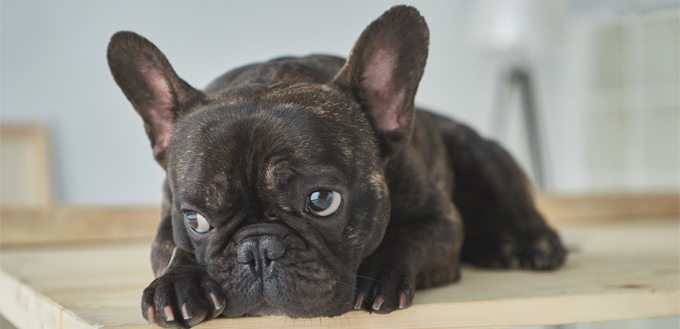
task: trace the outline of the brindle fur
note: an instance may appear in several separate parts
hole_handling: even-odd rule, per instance
[[[410,305],[415,289],[446,284],[460,279],[460,259],[479,266],[503,268],[555,269],[562,265],[566,254],[556,233],[548,227],[534,205],[527,179],[511,157],[497,144],[483,138],[462,124],[413,107],[413,99],[426,62],[428,32],[424,21],[413,7],[394,7],[369,26],[357,42],[348,60],[329,56],[281,58],[236,69],[218,78],[200,93],[178,77],[160,50],[135,33],[121,32],[113,36],[108,51],[109,65],[118,84],[144,120],[156,159],[166,171],[161,223],[152,248],[152,266],[157,279],[143,292],[142,315],[164,327],[192,326],[221,314],[228,316],[283,314],[293,317],[337,316],[355,306],[382,314]],[[269,277],[256,277],[236,261],[239,241],[255,234],[268,234],[285,247],[285,256],[277,260]],[[316,218],[304,212],[304,199],[310,190],[320,187],[336,188],[345,198],[342,210],[331,218]],[[205,235],[195,235],[185,225],[181,209],[196,210],[209,219],[214,229]],[[162,310],[170,305],[175,320],[167,321]],[[191,312],[189,320],[181,317],[184,304]],[[210,292],[221,302],[215,309]]]

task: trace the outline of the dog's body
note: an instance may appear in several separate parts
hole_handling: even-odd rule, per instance
[[[144,317],[163,326],[191,326],[221,314],[228,316],[283,314],[294,317],[338,316],[354,307],[385,313],[411,305],[414,289],[440,285],[459,280],[459,260],[489,267],[559,268],[566,256],[558,237],[535,209],[524,174],[505,151],[461,124],[413,107],[413,99],[427,59],[427,27],[415,9],[402,6],[392,8],[367,28],[357,42],[348,60],[327,56],[283,58],[230,71],[199,92],[176,75],[161,52],[146,40],[128,31],[115,34],[109,46],[109,64],[116,81],[144,120],[156,159],[167,172],[161,222],[152,250],[152,265],[157,278],[145,291],[141,303]]]

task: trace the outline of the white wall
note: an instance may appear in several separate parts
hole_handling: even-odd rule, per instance
[[[389,7],[405,1],[370,1],[360,0],[326,1],[302,0],[292,1],[40,1],[3,0],[0,9],[0,118],[5,122],[38,120],[48,124],[52,131],[58,201],[71,204],[156,204],[159,200],[163,172],[153,160],[140,120],[110,76],[105,57],[106,46],[111,35],[120,30],[132,30],[150,39],[165,53],[180,76],[196,87],[203,87],[221,73],[237,66],[282,55],[305,55],[311,53],[327,53],[345,56],[365,26]],[[489,133],[493,94],[500,63],[498,59],[481,54],[470,46],[469,33],[472,1],[406,1],[418,8],[427,21],[431,32],[430,58],[417,98],[419,104],[465,121],[485,133]],[[578,111],[568,111],[579,102],[565,99],[574,94],[569,82],[580,80],[578,61],[573,65],[573,49],[543,59],[537,66],[541,104],[547,123],[551,163],[553,167],[553,186],[560,191],[580,191],[588,188],[582,160],[582,138],[576,137],[581,120]],[[519,139],[512,148],[525,163]]]

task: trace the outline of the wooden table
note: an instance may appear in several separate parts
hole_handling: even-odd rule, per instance
[[[651,219],[560,224],[563,235],[572,252],[565,268],[555,272],[487,270],[464,267],[462,281],[445,287],[417,292],[412,308],[387,315],[374,315],[359,310],[335,318],[293,319],[280,317],[219,319],[202,324],[201,328],[290,328],[438,328],[521,326],[630,319],[678,315],[680,311],[680,252],[678,219]],[[139,304],[142,291],[152,279],[149,258],[149,242],[128,241],[31,246],[4,248],[0,253],[0,312],[20,328],[151,328],[142,318]]]

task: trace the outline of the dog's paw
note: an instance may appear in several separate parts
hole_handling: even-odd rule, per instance
[[[364,309],[375,313],[386,314],[398,309],[404,309],[408,307],[412,304],[415,288],[415,275],[408,266],[396,264],[384,265],[368,261],[362,264],[357,275],[356,294],[354,305],[354,309]]]
[[[505,234],[504,235],[496,236],[487,235],[478,237],[467,237],[462,252],[462,259],[467,262],[479,267],[494,268],[511,268],[518,264],[518,248],[516,240]]]
[[[489,235],[477,237],[467,237],[462,254],[463,260],[479,267],[502,269],[503,268],[521,268],[541,270],[553,270],[558,268],[564,263],[567,253],[556,233],[548,228],[537,233],[529,234],[516,234]]]
[[[220,287],[204,270],[185,267],[172,269],[164,275],[156,279],[144,290],[141,303],[143,316],[150,324],[155,323],[162,327],[171,328],[182,328],[194,326],[205,320],[212,319],[222,313],[226,304],[224,295]]]
[[[525,245],[519,253],[519,265],[523,268],[541,270],[553,270],[562,266],[566,260],[567,252],[562,244],[558,235],[550,229],[536,236]]]

